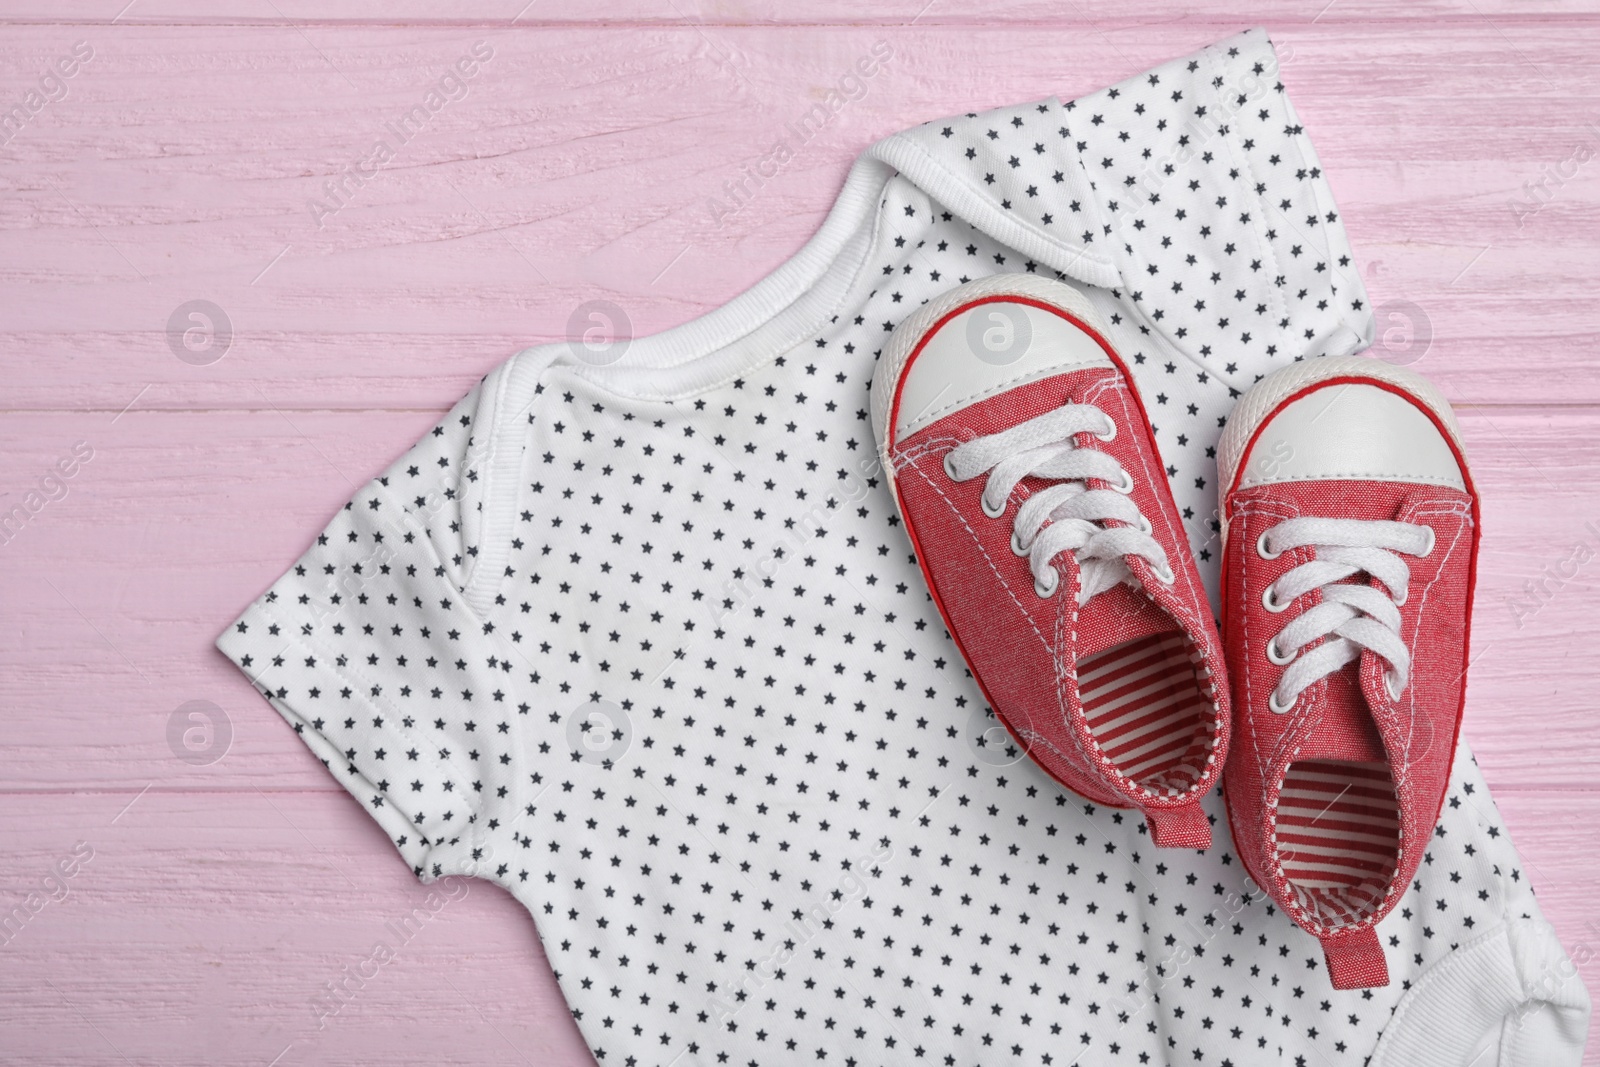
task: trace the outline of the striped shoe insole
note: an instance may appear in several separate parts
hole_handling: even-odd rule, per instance
[[[1113,647],[1083,660],[1079,665],[1079,691],[1089,730],[1101,750],[1122,774],[1150,790],[1174,796],[1188,791],[1201,776],[1212,744],[1213,701],[1195,663],[1190,643],[1181,633],[1171,632],[1144,637]]]
[[[1396,869],[1399,840],[1398,806],[1388,763],[1306,760],[1290,765],[1279,801],[1275,846],[1291,890],[1304,908],[1327,924],[1344,925],[1362,920],[1380,905]]]

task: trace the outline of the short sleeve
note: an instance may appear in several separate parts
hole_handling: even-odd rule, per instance
[[[405,455],[346,504],[307,552],[222,634],[216,644],[251,680],[331,773],[380,824],[420,879],[473,872],[496,809],[514,805],[515,667],[489,621],[470,605],[466,590],[480,561],[486,424],[492,420],[481,384]]]
[[[1314,148],[1284,88],[1278,55],[1263,31],[1250,31],[1069,106],[1068,122],[1097,185],[1130,298],[1177,348],[1238,388],[1298,357],[1348,354],[1370,344],[1374,325],[1339,212]]]
[[[1305,356],[1349,354],[1372,342],[1373,318],[1327,178],[1280,79],[1280,60],[1265,32],[1252,30],[1103,90],[1066,102],[1053,99],[927,124],[880,142],[873,152],[993,236],[1068,277],[1118,292],[1136,309],[1141,331],[1154,331],[1209,378],[1240,391],[1278,366]]]

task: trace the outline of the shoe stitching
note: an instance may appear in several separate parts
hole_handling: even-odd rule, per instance
[[[1466,505],[1459,500],[1437,499],[1423,500],[1405,510],[1408,520],[1430,515],[1453,517],[1457,520],[1452,540],[1433,575],[1421,592],[1415,618],[1425,617],[1428,597],[1444,578],[1452,556],[1472,524]],[[1410,731],[1402,748],[1402,762],[1397,768],[1391,760],[1391,772],[1394,776],[1397,798],[1411,793],[1412,748],[1416,735],[1418,692],[1414,683],[1407,696],[1407,710],[1410,715]],[[1379,919],[1394,907],[1392,901],[1403,885],[1409,885],[1409,877],[1403,881],[1397,877],[1391,880],[1382,903],[1375,913]],[[1396,873],[1403,871],[1407,863],[1406,817],[1404,808],[1400,819],[1399,844],[1396,859]],[[1421,637],[1421,627],[1417,626],[1410,649],[1414,662],[1420,658],[1417,642]],[[1465,686],[1464,676],[1455,680],[1458,686]],[[1449,769],[1447,765],[1444,784],[1448,789]],[[1415,809],[1413,800],[1405,804],[1405,809]],[[1445,757],[1453,764],[1454,751]],[[1425,804],[1424,809],[1431,808],[1432,804]],[[1430,719],[1430,737],[1433,726]]]
[[[1012,586],[1001,573],[963,512],[928,473],[918,465],[917,460],[947,453],[961,442],[954,438],[927,439],[915,449],[902,451],[898,456],[902,461],[900,471],[910,466],[946,504],[957,517],[990,567],[992,575],[1006,591],[1038,637],[1059,678],[1063,671],[1063,658],[1040,630],[1032,615],[1019,599]],[[1049,737],[1030,727],[1024,733],[1029,742],[1029,748],[1036,746],[1045,748],[1066,766],[1070,766],[1072,752],[1061,748]],[[1068,734],[1081,757],[1092,766],[1097,766],[1097,762],[1082,750],[1082,743],[1075,731],[1068,729]],[[1086,782],[1093,780],[1076,768],[1070,769]],[[1026,487],[1020,487],[1023,500],[1029,495]],[[1081,581],[1074,571],[1074,585]],[[1076,607],[1074,598],[1074,623],[1076,618]],[[1076,663],[1074,659],[1072,669],[1075,675]],[[1070,721],[1063,715],[1063,725]]]
[[[1374,926],[1391,911],[1404,887],[1410,885],[1410,879],[1391,878],[1381,902],[1369,915],[1354,923],[1331,925],[1312,916],[1287,890],[1289,883],[1275,848],[1257,854],[1270,857],[1266,864],[1284,890],[1279,902],[1297,923],[1320,940],[1332,932],[1343,934]],[[1405,512],[1410,518],[1429,514],[1452,515],[1464,521],[1457,526],[1451,545],[1418,601],[1419,614],[1433,588],[1444,577],[1445,565],[1471,523],[1467,505],[1458,500],[1445,498],[1420,501]],[[1275,806],[1267,802],[1270,783],[1277,778],[1275,773],[1269,778],[1263,777],[1263,807],[1267,832],[1261,839],[1263,843],[1276,840],[1277,812]],[[1398,802],[1405,784],[1409,767],[1411,738],[1401,750],[1406,764],[1397,773],[1391,760]],[[1395,871],[1397,876],[1406,866],[1405,816],[1402,812],[1398,834]],[[1247,521],[1258,512],[1271,513],[1271,509],[1252,502],[1242,506],[1239,515]],[[1412,688],[1408,702],[1415,722],[1416,690]],[[1244,617],[1245,645],[1248,652],[1249,614],[1247,610]],[[1252,743],[1259,754],[1259,742],[1252,729]],[[1303,740],[1293,747],[1296,756],[1303,747]],[[1317,684],[1325,691],[1328,682],[1324,680]],[[1245,686],[1249,686],[1250,673],[1247,668]],[[1290,729],[1286,727],[1281,737],[1286,737]],[[1284,766],[1293,765],[1292,757]],[[1413,644],[1412,651],[1415,660],[1416,650]]]
[[[1159,492],[1155,492],[1158,516],[1166,533],[1164,548],[1173,548],[1168,564],[1174,574],[1182,573],[1185,596],[1173,596],[1174,604],[1169,606],[1156,599],[1141,582],[1140,592],[1164,611],[1177,610],[1184,636],[1200,649],[1202,659],[1212,680],[1206,695],[1211,706],[1211,744],[1194,786],[1178,795],[1185,798],[1207,791],[1214,784],[1217,751],[1223,740],[1220,736],[1220,710],[1216,687],[1217,671],[1214,666],[1222,650],[1211,648],[1206,636],[1206,628],[1188,605],[1197,593],[1188,567],[1182,565],[1181,554],[1189,549],[1187,537],[1162,504]],[[1136,414],[1127,385],[1122,377],[1113,372],[1099,378],[1083,393],[1082,402],[1099,405],[1106,392],[1114,396],[1121,426],[1143,428]],[[1091,756],[1093,762],[1147,798],[1169,800],[1176,798],[1154,792],[1128,778],[1101,752]],[[1146,483],[1153,486],[1160,485],[1151,467],[1153,451],[1150,447],[1135,449]],[[1082,748],[1082,741],[1075,736],[1075,742]],[[1078,615],[1074,606],[1074,624]],[[1076,629],[1072,636],[1076,647]]]
[[[1056,672],[1058,701],[1063,694],[1062,683],[1066,670],[1058,645],[1050,645],[1006,578],[1002,575],[965,515],[931,475],[924,470],[918,461],[936,455],[942,457],[962,442],[955,437],[929,438],[914,448],[901,450],[895,457],[897,474],[909,469],[914,470],[955,514],[990,567],[992,574],[1005,590],[1045,647]],[[1131,792],[1144,799],[1172,799],[1138,784],[1121,773],[1104,754],[1086,750],[1071,710],[1063,714],[1063,724],[1080,758],[1094,768],[1126,785]],[[1213,723],[1216,719],[1215,672],[1203,637],[1195,638],[1193,633],[1202,629],[1194,625],[1194,616],[1180,603],[1189,630],[1186,634],[1200,646],[1212,679],[1209,695],[1213,710]],[[1096,384],[1089,392],[1096,396],[1108,389],[1117,390],[1117,398],[1127,424],[1135,424],[1128,416],[1128,395],[1119,378],[1108,377]],[[1213,727],[1211,744],[1204,770],[1193,788],[1181,795],[1187,797],[1198,791],[1200,784],[1210,777],[1215,762],[1219,731]],[[1064,761],[1071,760],[1071,752],[1060,749],[1052,740],[1029,728],[1026,735]],[[1070,648],[1076,649],[1077,636],[1076,625],[1080,609],[1073,594],[1071,610]],[[1031,494],[1027,487],[1019,485],[1008,500],[1025,501]],[[1150,479],[1148,450],[1140,450],[1145,476]],[[1171,539],[1174,527],[1163,509],[1161,518]],[[1072,586],[1081,585],[1081,574],[1074,568]],[[1081,699],[1072,702],[1078,718],[1082,717]],[[1075,678],[1077,661],[1073,656],[1070,671]],[[1191,594],[1193,587],[1186,572],[1185,580]],[[1178,547],[1186,547],[1186,541],[1178,541]],[[1060,635],[1057,625],[1057,642]]]
[[[1259,798],[1263,820],[1262,833],[1251,837],[1250,846],[1258,864],[1273,876],[1274,885],[1264,887],[1293,920],[1317,937],[1315,930],[1322,928],[1287,890],[1288,881],[1276,849],[1270,846],[1276,839],[1278,811],[1272,794],[1282,790],[1275,770],[1286,744],[1295,732],[1292,722],[1279,728],[1270,759],[1263,761],[1260,730],[1255,727],[1252,665],[1254,648],[1250,638],[1251,598],[1247,595],[1240,610],[1242,615],[1244,668],[1242,672],[1246,689],[1246,702],[1242,713],[1250,731],[1250,739],[1260,781]],[[1248,565],[1250,547],[1256,539],[1248,536],[1254,519],[1259,515],[1281,522],[1299,515],[1299,509],[1289,501],[1263,500],[1247,502],[1241,506],[1233,521],[1242,523],[1247,537],[1240,542],[1241,569],[1247,576],[1253,568]],[[1297,755],[1303,746],[1303,741],[1292,744],[1292,755]],[[1302,712],[1295,717],[1302,722],[1306,714]],[[1284,766],[1292,764],[1292,757]]]
[[[948,438],[935,441],[926,442],[913,452],[901,452],[899,458],[904,461],[899,470],[911,469],[935,492],[957,518],[988,565],[994,577],[1006,591],[1015,605],[1029,621],[1029,625],[1046,649],[1050,647],[1047,639],[1032,620],[1031,615],[1015,593],[1011,585],[1002,574],[963,512],[928,472],[918,464],[917,460],[947,453],[956,446],[951,442],[950,447],[939,449],[938,444],[954,441]]]
[[[918,461],[936,455],[942,456],[962,442],[951,436],[924,441],[915,448],[901,451],[897,456],[897,474],[909,469],[915,472],[939,497],[957,518],[990,568],[993,576],[1006,591],[1040,641],[1047,656],[1059,667],[1059,657],[1052,646],[1010,584],[1001,573],[963,512]],[[1038,743],[1064,761],[1070,758],[1070,754],[1059,749],[1050,739],[1030,728],[1025,732],[1031,744]]]
[[[1187,535],[1165,507],[1158,507],[1159,517],[1165,528],[1167,544],[1176,550],[1177,562],[1169,557],[1169,567],[1182,578],[1184,596],[1174,596],[1174,608],[1182,613],[1187,637],[1199,645],[1208,668],[1216,678],[1213,655],[1220,656],[1220,649],[1210,649],[1205,621],[1195,614],[1189,602],[1202,598],[1203,593],[1196,588],[1191,567],[1181,565],[1183,555],[1190,552]],[[1127,388],[1120,379],[1110,379],[1095,386],[1090,392],[1096,396],[1108,389],[1115,391],[1121,409],[1123,425],[1139,426]],[[1151,449],[1139,449],[1140,460],[1143,465],[1143,474],[1148,484],[1155,485],[1161,484],[1151,466]],[[1165,470],[1161,468],[1158,475],[1165,477]],[[1161,503],[1160,494],[1156,492],[1157,504]]]

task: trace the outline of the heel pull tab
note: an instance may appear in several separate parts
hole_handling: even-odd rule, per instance
[[[1385,957],[1375,927],[1370,925],[1351,933],[1332,936],[1320,940],[1334,989],[1346,990],[1386,986],[1389,982]]]
[[[1211,829],[1206,814],[1197,799],[1181,806],[1145,809],[1144,813],[1149,826],[1153,843],[1158,847],[1182,848],[1204,850],[1211,846]]]

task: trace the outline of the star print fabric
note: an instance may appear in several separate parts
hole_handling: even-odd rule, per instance
[[[483,828],[476,825],[487,798],[502,800],[509,794],[514,754],[504,704],[511,661],[481,654],[477,643],[492,624],[478,616],[460,593],[477,550],[467,539],[479,506],[471,487],[479,480],[471,430],[481,395],[477,388],[385,475],[370,484],[341,510],[313,547],[221,640],[224,648],[255,681],[321,761],[384,827],[416,874],[427,879],[464,871]]]
[[[867,392],[876,356],[896,323],[952,285],[1005,271],[1047,272],[1088,294],[1134,369],[1209,589],[1216,590],[1214,447],[1234,397],[1254,380],[1294,358],[1358,351],[1373,327],[1326,179],[1279,82],[1270,42],[1254,31],[1069,104],[1053,100],[927,124],[873,146],[856,165],[824,227],[790,263],[723,308],[688,326],[633,342],[622,359],[602,366],[563,344],[526,350],[492,373],[423,440],[353,499],[312,547],[217,642],[379,824],[422,880],[467,873],[498,883],[528,909],[577,1023],[600,1064],[948,1064],[1464,1064],[1491,1045],[1503,1064],[1578,1062],[1589,1001],[1537,905],[1470,752],[1459,751],[1443,819],[1406,901],[1380,928],[1394,981],[1385,989],[1334,992],[1316,946],[1252,887],[1234,855],[1220,795],[1206,798],[1216,842],[1206,853],[1155,853],[1137,813],[1102,809],[1060,789],[1006,743],[933,608],[875,462]]]

